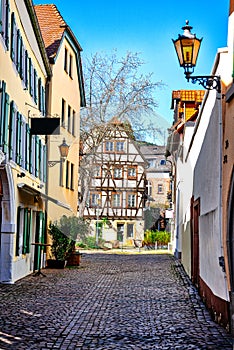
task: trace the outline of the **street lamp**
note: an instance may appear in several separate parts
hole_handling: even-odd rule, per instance
[[[193,84],[197,82],[201,85],[207,90],[211,90],[215,89],[217,92],[221,92],[220,77],[215,75],[205,76],[190,76],[194,72],[194,68],[196,65],[198,55],[202,39],[196,38],[196,34],[192,34],[191,31],[192,27],[189,25],[189,21],[187,19],[186,24],[182,29],[184,30],[182,35],[178,34],[178,39],[172,40],[174,44],[180,66],[184,68],[186,78],[189,83],[190,79]]]
[[[59,147],[60,155],[60,160],[52,161],[48,161],[48,165],[49,167],[53,167],[55,165],[59,163],[63,163],[67,157],[68,155],[69,149],[69,145],[66,144],[65,137],[62,144],[57,147]]]

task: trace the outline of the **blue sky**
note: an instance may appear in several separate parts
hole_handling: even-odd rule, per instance
[[[177,38],[179,33],[182,33],[181,27],[185,25],[185,20],[189,20],[190,25],[193,26],[192,32],[199,38],[203,37],[197,66],[194,75],[209,75],[212,68],[216,53],[218,48],[227,46],[227,31],[229,4],[229,0],[198,0],[194,1],[182,0],[111,0],[56,0],[52,1],[34,0],[34,4],[54,3],[76,36],[83,50],[82,57],[90,57],[90,54],[98,52],[110,52],[115,48],[121,57],[128,51],[141,53],[141,57],[145,62],[144,73],[153,73],[153,81],[161,81],[166,84],[165,88],[156,92],[156,97],[159,106],[155,111],[171,124],[173,115],[170,108],[172,91],[182,89],[200,89],[199,85],[194,85],[185,81],[183,69],[179,67],[175,51],[171,39]]]

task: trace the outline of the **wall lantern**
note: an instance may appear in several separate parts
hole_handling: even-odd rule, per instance
[[[196,38],[196,34],[192,34],[191,31],[192,27],[189,25],[189,21],[187,19],[186,24],[182,29],[184,30],[182,35],[178,34],[178,39],[172,40],[174,44],[180,66],[184,68],[185,76],[188,82],[191,80],[192,84],[197,82],[201,85],[207,90],[211,90],[215,89],[217,92],[221,92],[220,77],[215,75],[207,76],[190,76],[194,72],[194,68],[196,65],[198,55],[202,39]]]
[[[48,165],[49,167],[53,167],[55,164],[59,163],[63,163],[67,157],[68,156],[69,148],[70,146],[66,144],[65,137],[62,144],[57,147],[59,147],[60,155],[60,160],[54,161],[48,161]]]

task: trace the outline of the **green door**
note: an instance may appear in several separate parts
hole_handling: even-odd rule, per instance
[[[35,243],[44,243],[45,222],[44,217],[44,213],[41,211],[40,211],[36,213],[36,226],[35,239]],[[40,245],[35,245],[34,264],[34,270],[38,270],[41,266],[41,254],[43,249],[42,248]]]

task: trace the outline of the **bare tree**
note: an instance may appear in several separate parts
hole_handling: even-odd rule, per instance
[[[107,130],[109,130],[114,118],[120,122],[124,123],[126,128],[133,138],[133,131],[138,136],[151,132],[155,134],[155,129],[152,124],[148,129],[144,123],[144,118],[147,113],[154,110],[157,106],[156,95],[156,90],[164,85],[160,82],[152,82],[152,74],[144,75],[139,73],[144,63],[138,53],[134,53],[128,52],[125,57],[118,58],[116,50],[110,55],[103,55],[96,53],[90,60],[86,60],[84,66],[84,79],[86,95],[86,106],[81,112],[81,138],[83,155],[80,164],[80,207],[79,211],[81,216],[87,199],[89,185],[94,172],[95,172],[96,152],[97,147],[101,144],[104,136],[107,137]]]
[[[152,74],[144,75],[139,72],[144,64],[138,53],[127,53],[125,57],[118,58],[116,50],[110,55],[102,55],[98,53],[91,57],[91,60],[86,60],[84,66],[84,70],[86,98],[87,106],[81,111],[81,133],[83,140],[90,135],[91,130],[108,122],[114,117],[121,121],[125,121],[130,122],[134,131],[139,135],[145,132],[144,119],[148,112],[152,111],[157,107],[156,94],[156,90],[163,86],[162,82],[152,82]]]

